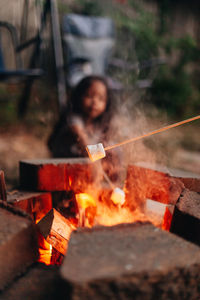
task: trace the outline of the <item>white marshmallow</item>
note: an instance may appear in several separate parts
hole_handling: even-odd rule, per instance
[[[100,159],[104,158],[106,155],[104,148],[102,143],[98,143],[100,144],[91,145],[87,145],[86,149],[89,157],[92,162],[93,160],[93,162]]]
[[[123,190],[119,188],[115,188],[112,193],[111,196],[111,200],[112,200],[114,204],[119,205],[117,204],[122,205],[125,203],[125,194]]]

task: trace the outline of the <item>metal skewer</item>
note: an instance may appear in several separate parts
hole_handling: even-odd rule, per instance
[[[105,179],[108,183],[112,189],[113,191],[115,188],[115,186],[114,185],[106,173],[103,169],[102,167],[103,175]]]

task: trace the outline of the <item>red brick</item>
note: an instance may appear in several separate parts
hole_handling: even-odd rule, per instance
[[[51,193],[33,192],[24,191],[20,190],[15,190],[13,191],[8,193],[7,197],[7,201],[14,206],[26,212],[31,216],[33,220],[38,222],[39,220],[45,216],[52,207],[52,197]]]
[[[88,159],[71,158],[69,159],[55,159],[33,160],[25,160],[20,162],[20,184],[21,188],[30,190],[43,191],[63,191],[72,189],[78,192],[83,191],[88,185],[88,184],[92,183],[96,176],[95,171],[95,164],[91,163]]]
[[[4,202],[0,202],[0,224],[1,222],[0,231],[0,291],[17,276],[23,273],[26,269],[30,265],[37,260],[38,256],[38,251],[36,234],[35,227],[31,220],[23,212],[17,211],[14,207],[10,206]]]
[[[175,204],[179,197],[184,187],[184,184],[176,178],[170,177],[170,175],[159,171],[154,170],[133,165],[129,165],[127,170],[126,189],[126,197],[128,205],[133,207],[133,209],[138,206],[138,205],[142,207],[145,203],[146,198],[158,201],[167,204]]]

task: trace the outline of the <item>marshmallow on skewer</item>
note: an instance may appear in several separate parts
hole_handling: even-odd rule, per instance
[[[113,191],[111,195],[111,200],[112,200],[114,204],[119,205],[123,205],[125,202],[125,194],[123,190],[117,187],[113,190]]]
[[[97,143],[99,144],[91,145],[87,145],[86,149],[89,157],[92,162],[93,160],[93,162],[100,159],[104,158],[106,155],[104,148],[102,143]]]
[[[87,145],[86,149],[89,156],[90,160],[94,162],[95,161],[104,158],[106,155],[102,142],[98,144],[94,145]],[[117,187],[115,188],[114,188],[112,193],[111,195],[111,199],[115,205],[123,205],[125,202],[125,194],[123,190]],[[111,186],[113,186],[113,185],[108,177],[104,171],[104,176]]]

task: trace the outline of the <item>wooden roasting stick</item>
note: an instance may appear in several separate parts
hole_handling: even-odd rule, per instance
[[[200,119],[200,115],[197,115],[197,116],[178,122],[161,128],[148,133],[144,134],[140,136],[129,139],[111,146],[108,146],[104,148],[102,143],[101,143],[94,145],[88,145],[86,148],[87,151],[90,159],[93,161],[95,161],[102,158],[106,156],[105,151],[110,150],[115,148],[129,143],[132,142],[143,139],[143,138],[151,136],[161,132],[163,132],[172,128],[174,128],[187,123]]]
[[[6,187],[4,173],[1,169],[0,171],[0,199],[4,201],[7,201],[7,198]]]
[[[152,135],[165,131],[169,129],[177,127],[186,123],[188,123],[198,119],[200,119],[200,115],[193,117],[176,123],[169,125],[153,131],[137,137],[129,139],[117,144],[110,146],[104,148],[105,151],[121,146],[125,144],[139,140]]]

